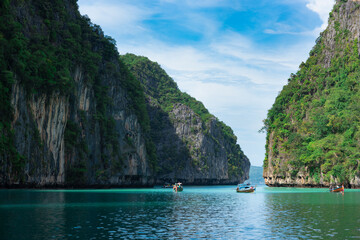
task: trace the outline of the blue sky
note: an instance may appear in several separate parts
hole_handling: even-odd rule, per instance
[[[325,29],[334,0],[184,0],[78,0],[81,14],[89,16],[93,23],[100,25],[106,34],[116,39],[119,54],[132,53],[148,57],[152,61],[158,62],[177,83],[180,89],[204,103],[209,111],[232,128],[242,149],[249,158],[252,165],[261,166],[265,155],[265,134],[257,133],[276,97],[291,74],[296,72],[301,62],[306,60],[320,32]]]

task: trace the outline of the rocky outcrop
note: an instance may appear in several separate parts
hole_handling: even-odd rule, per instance
[[[113,108],[107,113],[106,117],[113,120],[113,125],[111,131],[116,131],[117,154],[112,147],[104,146],[107,141],[101,132],[100,121],[96,119],[96,101],[93,87],[87,85],[84,81],[82,71],[77,68],[74,77],[76,84],[77,94],[69,96],[62,96],[58,93],[28,97],[28,94],[18,82],[13,85],[11,102],[14,108],[14,119],[12,123],[15,135],[15,144],[19,153],[24,157],[25,161],[24,173],[18,173],[14,176],[3,177],[1,183],[7,185],[20,184],[24,186],[28,185],[35,186],[97,186],[102,185],[107,186],[111,185],[122,186],[145,186],[154,184],[152,172],[148,162],[143,132],[135,114],[128,111],[129,102],[123,89],[119,85],[118,79],[104,79],[104,84],[109,85],[108,97],[113,100],[112,104]],[[75,145],[65,148],[65,132],[70,122],[77,130],[71,143]],[[125,140],[131,136],[131,143]]]
[[[6,150],[2,150],[0,157],[0,186],[32,186],[43,187],[60,186],[64,187],[97,186],[149,186],[154,184],[153,170],[149,163],[146,146],[145,133],[136,113],[133,101],[134,97],[130,96],[125,85],[126,81],[130,78],[124,65],[120,64],[117,53],[98,27],[89,25],[86,18],[80,16],[73,1],[67,1],[56,3],[49,1],[30,1],[22,3],[12,2],[6,7],[12,16],[22,24],[22,33],[25,37],[28,49],[37,53],[47,46],[55,45],[59,48],[64,48],[69,37],[61,34],[69,34],[69,26],[81,31],[74,34],[83,35],[83,39],[77,36],[78,41],[83,40],[89,50],[91,47],[97,61],[85,60],[89,63],[82,62],[77,58],[63,60],[72,62],[69,70],[72,84],[69,89],[60,90],[55,87],[47,86],[46,90],[34,89],[26,84],[29,80],[25,74],[16,74],[18,69],[10,69],[14,74],[14,82],[11,89],[10,99],[13,110],[13,118],[11,125],[13,136],[13,144],[17,152],[18,159],[13,159]],[[56,39],[39,47],[32,45],[36,38],[50,39],[51,21],[43,18],[50,15],[56,18],[54,22],[58,25]],[[66,15],[68,23],[62,23],[60,19]],[[89,64],[93,64],[92,75],[89,71]],[[61,79],[51,79],[53,85]],[[43,81],[39,74],[39,79],[34,81]],[[57,9],[66,11],[60,13]]]
[[[157,63],[152,62],[145,57],[136,56],[131,54],[124,55],[121,59],[127,63],[131,71],[142,84],[146,94],[151,126],[151,134],[155,143],[158,160],[157,183],[162,184],[166,182],[182,181],[185,184],[236,184],[244,181],[249,178],[249,172],[250,164],[248,159],[241,150],[231,129],[210,114],[201,103],[180,91],[175,83]]]
[[[336,36],[339,29],[346,29],[349,33],[347,41],[350,42],[355,40],[359,38],[360,34],[360,21],[358,13],[359,11],[359,1],[355,0],[350,0],[345,4],[339,4],[340,1],[335,5],[334,10],[330,13],[330,17],[328,26],[326,30],[321,34],[318,40],[322,40],[326,47],[323,52],[323,59],[321,59],[321,63],[326,67],[330,67],[331,60],[336,53],[335,49],[337,48],[337,38]]]
[[[64,138],[64,134],[69,111],[68,97],[56,93],[49,95],[32,96],[28,99],[28,95],[22,86],[17,82],[13,85],[12,92],[11,102],[14,108],[14,119],[12,124],[15,134],[15,144],[19,152],[26,159],[25,172],[23,180],[29,183],[38,183],[41,185],[58,183],[62,185],[65,181],[65,177]],[[19,183],[19,178],[16,182]]]
[[[249,167],[249,163],[246,158],[242,159],[244,162],[241,169],[244,173],[239,176],[229,176],[229,167],[228,163],[229,151],[228,147],[220,129],[217,125],[217,121],[214,117],[205,124],[195,112],[189,107],[180,103],[175,103],[169,114],[169,118],[170,124],[160,132],[161,138],[156,142],[159,159],[165,159],[159,162],[161,170],[158,174],[158,182],[172,182],[176,180],[181,181],[187,184],[234,184],[245,181],[248,177]]]
[[[66,157],[68,168],[71,173],[79,167],[81,171],[86,170],[81,180],[85,184],[95,185],[132,186],[148,186],[154,184],[152,170],[149,165],[144,136],[144,132],[135,113],[129,110],[130,101],[128,100],[127,93],[121,85],[120,79],[110,77],[105,74],[101,80],[101,85],[106,86],[106,98],[111,99],[104,117],[107,120],[98,119],[98,111],[97,107],[98,101],[95,96],[95,91],[92,87],[87,85],[83,77],[81,77],[86,75],[77,69],[75,77],[76,86],[78,95],[74,96],[72,110],[69,119],[71,122],[79,127],[76,132],[79,134],[75,143],[84,149],[72,148],[71,146]],[[79,181],[76,176],[72,181]]]
[[[301,64],[297,74],[292,74],[287,84],[277,98],[265,121],[265,128],[267,132],[266,152],[263,175],[267,186],[327,187],[333,184],[342,184],[350,188],[360,188],[359,180],[360,168],[358,157],[359,141],[360,137],[358,127],[357,110],[359,91],[358,75],[360,70],[357,66],[359,66],[360,8],[360,2],[355,0],[343,1],[338,0],[330,14],[328,27],[319,37],[306,62]]]

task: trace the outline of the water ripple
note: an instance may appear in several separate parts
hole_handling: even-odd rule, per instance
[[[351,239],[360,237],[360,216],[355,213],[360,213],[360,191],[354,191],[346,192],[344,196],[329,193],[323,189],[293,189],[259,188],[255,194],[237,194],[233,187],[186,187],[183,193],[174,193],[170,190],[158,189],[143,190],[75,191],[0,191],[0,232],[3,239],[186,239],[334,239]]]

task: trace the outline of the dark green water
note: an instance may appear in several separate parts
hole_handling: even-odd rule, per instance
[[[134,189],[92,190],[0,190],[0,239],[165,239],[347,239],[360,238],[360,190],[346,190],[344,195],[337,193],[330,193],[325,189],[299,189],[258,187],[257,192],[251,194],[235,193],[235,186],[199,187],[190,187],[184,186],[184,192],[175,193],[170,189]]]

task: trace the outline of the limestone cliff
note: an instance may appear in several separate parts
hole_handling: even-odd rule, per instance
[[[104,35],[99,26],[92,24],[88,18],[80,16],[75,1],[4,1],[1,6],[2,14],[0,25],[2,46],[2,76],[7,77],[0,89],[7,89],[7,98],[2,98],[7,107],[3,112],[10,111],[8,120],[2,118],[0,129],[2,133],[0,164],[0,186],[112,186],[147,186],[154,184],[152,163],[147,145],[149,141],[146,133],[149,123],[146,109],[141,110],[141,105],[145,106],[145,100],[139,84],[135,86],[126,67],[120,62],[112,39]]]
[[[223,123],[210,114],[202,104],[179,90],[176,84],[157,63],[152,62],[147,58],[137,56],[130,54],[121,57],[127,64],[132,72],[143,85],[147,99],[148,109],[152,131],[151,132],[156,147],[158,159],[158,172],[157,174],[158,182],[171,182],[178,180],[188,184],[235,184],[248,179],[249,170],[250,164],[248,159],[241,150],[231,129]]]
[[[301,64],[298,72],[290,77],[287,84],[278,96],[265,121],[265,130],[267,130],[266,156],[264,162],[264,173],[265,183],[270,186],[293,186],[326,187],[332,184],[344,184],[348,187],[360,188],[360,165],[359,161],[360,133],[359,123],[360,71],[359,45],[360,27],[360,5],[358,1],[351,0],[347,1],[338,0],[330,14],[328,27],[319,37],[306,62]]]

